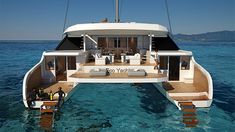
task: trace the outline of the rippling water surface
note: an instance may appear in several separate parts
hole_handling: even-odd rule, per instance
[[[195,128],[185,128],[182,122],[182,113],[172,104],[160,94],[152,84],[142,84],[138,85],[130,84],[82,84],[77,87],[72,97],[64,104],[60,113],[56,114],[53,131],[141,131],[154,131],[158,130],[167,131],[232,131],[235,126],[235,53],[235,43],[220,43],[191,42],[189,43],[179,43],[181,49],[189,50],[193,51],[195,59],[198,62],[211,73],[214,85],[214,99],[211,108],[197,108],[197,116],[199,120],[199,125]],[[41,55],[44,50],[50,50],[56,48],[58,41],[0,41],[0,100],[0,131],[45,131],[39,125],[39,111],[29,111],[24,108],[22,101],[22,81],[25,73],[35,64],[40,60]]]

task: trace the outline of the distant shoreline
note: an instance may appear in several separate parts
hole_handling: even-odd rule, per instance
[[[216,32],[210,32],[198,34],[190,34],[192,35],[184,34],[177,34],[173,35],[173,39],[177,42],[231,42],[231,43],[235,42],[235,31],[220,31]],[[44,40],[40,39],[39,40],[35,39],[21,39],[19,40],[0,40],[0,42],[37,42],[41,41],[50,42],[57,42],[61,41],[60,39],[56,40],[56,39],[47,40],[49,39]]]
[[[58,43],[62,40],[0,40],[0,44],[12,44],[12,43],[16,44],[20,43],[19,44],[25,43],[23,44],[42,44],[55,43],[60,44]],[[191,44],[196,43],[202,42],[205,43],[214,43],[212,44],[219,43],[228,43],[235,44],[235,41],[199,41],[201,40],[197,41],[181,40],[179,40],[175,39],[177,44],[183,43],[187,43],[187,42]]]
[[[202,42],[235,42],[235,31],[219,31],[217,32],[211,32],[199,34],[185,35],[187,34],[177,34],[173,36],[175,40],[179,42],[183,41],[183,42],[187,41],[189,42],[193,41]]]

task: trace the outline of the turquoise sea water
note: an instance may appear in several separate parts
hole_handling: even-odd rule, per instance
[[[199,120],[199,125],[195,128],[185,128],[182,122],[182,113],[172,104],[160,94],[152,84],[142,84],[138,85],[130,84],[82,84],[77,86],[73,95],[63,106],[61,112],[56,115],[53,130],[58,132],[73,131],[141,131],[204,131],[232,131],[235,127],[235,53],[235,43],[223,43],[187,42],[178,44],[181,49],[189,50],[193,51],[195,59],[198,62],[211,73],[214,84],[214,99],[211,108],[197,108],[197,116]],[[34,65],[38,62],[43,51],[54,49],[58,43],[57,41],[0,41],[0,112],[0,131],[18,131],[22,132],[39,131],[45,131],[39,125],[39,110],[29,111],[24,108],[22,101],[22,81],[25,73]]]

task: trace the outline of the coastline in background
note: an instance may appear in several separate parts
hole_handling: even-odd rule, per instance
[[[219,31],[217,32],[210,32],[198,34],[193,34],[189,35],[183,34],[176,34],[174,35],[174,39],[178,41],[179,42],[191,41],[202,42],[235,42],[235,31]]]
[[[198,34],[175,34],[173,35],[174,39],[178,42],[235,42],[235,31],[218,31],[216,32],[210,32]],[[53,42],[58,42],[61,40],[0,40],[0,42],[5,43],[13,42],[18,43],[33,43],[31,44],[39,43],[44,44],[42,43]]]

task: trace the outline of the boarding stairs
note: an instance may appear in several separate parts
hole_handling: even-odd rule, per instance
[[[56,108],[57,102],[58,101],[46,101],[45,103],[44,101],[40,108],[40,112],[41,114],[40,119],[40,123],[39,121],[40,126],[46,130],[50,130],[51,129],[54,122],[54,117],[56,110],[57,112],[57,106]]]
[[[199,123],[198,122],[196,115],[196,109],[195,105],[191,102],[179,102],[179,106],[180,106],[183,113],[183,123],[184,123],[186,127],[197,127],[195,126]]]
[[[152,38],[152,51],[154,51],[158,48],[157,45],[157,40],[156,42],[155,38]]]
[[[79,48],[81,49],[84,49],[84,41],[82,36],[81,39]]]

